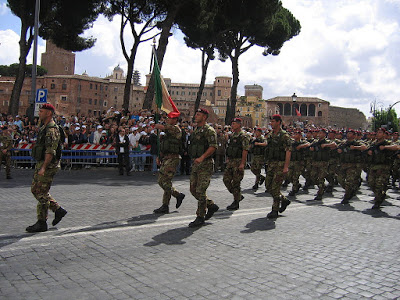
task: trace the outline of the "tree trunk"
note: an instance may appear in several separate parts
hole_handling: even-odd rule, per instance
[[[176,15],[179,9],[180,5],[176,5],[175,9],[170,10],[167,15],[166,19],[162,23],[162,29],[159,40],[159,43],[156,51],[157,59],[160,70],[162,69],[163,59],[165,55],[169,37],[171,35],[170,31],[175,20]],[[150,79],[142,108],[147,110],[151,110],[154,96],[154,78],[153,73]]]
[[[126,80],[124,89],[123,104],[123,109],[126,113],[129,110],[130,98],[132,80],[134,68],[134,62],[139,43],[134,43],[131,50],[130,56],[128,61],[128,66]]]
[[[238,66],[239,52],[241,51],[236,49],[234,55],[235,56],[230,56],[231,61],[232,65],[232,77],[233,75],[232,83],[230,99],[230,106],[227,110],[225,121],[225,124],[230,124],[232,119],[235,117],[236,107],[237,89],[239,81],[239,70]]]
[[[193,115],[193,120],[195,115],[198,108],[199,108],[201,99],[205,84],[207,71],[210,60],[210,57],[206,54],[206,52],[203,48],[202,55],[202,73],[201,80],[199,88],[195,102],[194,110]],[[206,55],[207,55],[207,56],[206,60],[204,59]]]
[[[21,32],[19,44],[20,46],[20,53],[18,71],[10,99],[8,114],[14,115],[14,116],[18,114],[19,108],[20,96],[23,84],[25,78],[26,58],[31,47],[33,39],[33,35],[31,33],[28,40],[26,40],[27,34],[29,27],[24,20],[21,19]]]

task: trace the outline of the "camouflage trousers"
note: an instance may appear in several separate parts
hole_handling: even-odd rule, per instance
[[[302,172],[302,176],[305,178],[306,182],[306,184],[310,184],[312,183],[311,174],[312,164],[312,160],[308,158],[306,160],[305,158],[304,168]]]
[[[362,169],[361,165],[356,163],[341,163],[340,168],[338,168],[337,178],[339,183],[345,191],[345,194],[349,195],[354,194],[354,192],[358,190],[359,184],[359,180],[361,175]]]
[[[229,159],[227,163],[225,171],[223,177],[223,181],[226,187],[231,194],[233,194],[234,200],[234,201],[239,202],[241,199],[241,189],[240,185],[242,180],[244,176],[244,170],[239,170],[239,166],[241,162],[241,158],[238,158],[234,159]]]
[[[272,195],[273,199],[272,210],[278,211],[280,206],[281,201],[286,198],[281,194],[281,188],[282,184],[286,177],[286,174],[283,173],[284,161],[269,161],[267,165],[268,165],[267,170],[265,181],[265,185],[268,192]]]
[[[390,165],[386,165],[381,164],[377,165],[371,165],[370,168],[368,178],[368,184],[372,191],[374,192],[375,196],[375,202],[378,203],[382,203],[384,199],[384,195],[386,194],[387,186],[390,174]]]
[[[393,163],[391,167],[391,173],[393,182],[394,182],[400,179],[400,159],[396,158]]]
[[[192,163],[192,169],[190,177],[190,191],[193,196],[198,200],[198,207],[196,213],[197,216],[201,217],[205,217],[207,207],[208,207],[215,203],[207,197],[206,191],[209,186],[211,177],[213,173],[214,167],[214,163],[212,159],[208,158],[203,161],[202,163],[198,164]]]
[[[180,159],[179,155],[172,155],[163,158],[160,168],[159,172],[158,181],[159,186],[164,190],[162,202],[165,205],[169,205],[171,196],[177,197],[180,193],[174,188],[172,184],[172,180],[177,170],[177,166],[179,165]]]
[[[6,176],[10,176],[11,174],[11,156],[10,152],[7,152],[8,153],[4,154],[1,149],[0,151],[0,168],[3,161],[4,159],[5,165]]]
[[[34,196],[38,201],[37,208],[37,219],[41,221],[46,221],[48,217],[48,210],[51,209],[54,213],[60,206],[56,201],[50,194],[49,192],[54,176],[58,172],[58,167],[51,168],[47,168],[44,175],[41,177],[38,173],[40,169],[37,164],[34,172],[33,179],[31,187],[31,191]]]
[[[329,184],[329,185],[333,186],[335,182],[335,178],[337,177],[337,171],[339,163],[338,159],[330,159],[328,163],[328,168],[326,178]]]
[[[264,165],[264,156],[262,155],[255,155],[252,160],[251,167],[251,171],[255,176],[256,174],[256,182],[254,183],[258,184],[259,183],[262,176],[261,175],[261,171]]]
[[[313,184],[317,184],[319,189],[317,193],[322,194],[324,192],[325,184],[325,178],[327,177],[328,165],[329,163],[326,161],[313,161],[311,167],[311,174],[310,172],[311,179]]]
[[[292,189],[294,191],[299,189],[300,188],[299,179],[300,175],[303,174],[304,170],[304,161],[291,161],[290,163],[288,177],[289,181],[293,184]]]

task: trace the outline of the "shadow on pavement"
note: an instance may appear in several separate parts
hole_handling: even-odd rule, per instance
[[[172,245],[182,245],[186,243],[184,240],[185,239],[192,235],[196,230],[200,229],[200,227],[196,228],[190,228],[188,226],[177,228],[171,229],[165,232],[155,236],[152,239],[154,240],[143,245],[146,246],[151,247],[156,246],[161,244]],[[204,226],[208,225],[206,223]]]
[[[241,233],[253,233],[257,231],[262,231],[275,229],[276,227],[275,222],[274,220],[270,220],[265,217],[261,218],[260,218],[253,220],[244,227],[248,228],[246,230],[242,230]]]
[[[107,229],[118,228],[138,226],[148,224],[155,223],[159,217],[163,216],[163,214],[144,214],[146,215],[141,215],[133,217],[127,220],[121,220],[109,222],[106,222],[83,228],[75,230],[69,230],[59,233],[59,235],[62,235],[75,233],[95,231]],[[173,212],[169,214],[173,214]]]

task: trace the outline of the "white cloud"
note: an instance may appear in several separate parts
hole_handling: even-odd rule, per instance
[[[9,9],[6,4],[7,3],[0,3],[0,16],[3,16],[9,13]]]
[[[0,31],[0,64],[3,65],[9,65],[13,63],[18,63],[19,55],[19,35],[13,31],[9,29],[5,30]]]

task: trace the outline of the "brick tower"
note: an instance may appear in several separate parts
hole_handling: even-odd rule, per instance
[[[47,75],[74,75],[75,67],[75,54],[71,51],[66,50],[59,48],[49,41],[47,39],[46,44],[46,52],[42,53],[41,60],[41,66],[47,69],[48,71]]]

